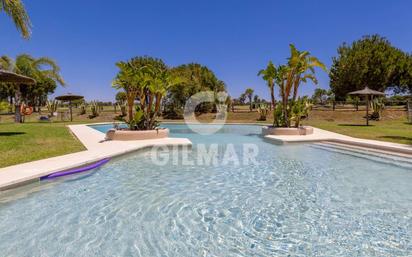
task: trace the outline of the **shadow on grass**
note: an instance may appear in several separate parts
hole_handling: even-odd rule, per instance
[[[386,139],[400,140],[404,140],[407,141],[408,144],[412,145],[412,137],[396,136],[379,136],[379,138]]]
[[[370,124],[369,126],[368,126],[364,124],[338,124],[338,126],[342,126],[355,127],[373,127],[375,126]]]
[[[0,137],[5,136],[11,136],[18,135],[27,134],[24,132],[0,132]]]

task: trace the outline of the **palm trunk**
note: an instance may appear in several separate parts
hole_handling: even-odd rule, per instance
[[[273,108],[274,110],[276,103],[274,93],[274,85],[272,85],[270,86],[271,100],[271,105]]]
[[[133,117],[133,105],[128,99],[128,112],[129,122],[132,121]]]
[[[12,108],[13,104],[13,98],[11,95],[9,98],[9,113],[12,113],[13,109],[13,106]]]
[[[152,118],[151,121],[150,127],[152,128],[154,126],[154,122],[156,121],[157,116],[158,116],[161,104],[162,97],[161,94],[157,94],[156,96],[155,107],[154,113]]]
[[[294,86],[293,98],[293,102],[295,102],[297,97],[298,92],[298,88],[300,80],[300,76],[299,76],[295,79],[294,83],[293,88]]]
[[[21,100],[21,96],[20,87],[18,86],[15,91],[15,122],[18,123],[22,123],[22,116],[20,112]]]
[[[128,92],[127,95],[128,112],[129,123],[130,122],[133,120],[133,110],[134,102],[136,95],[134,92]]]
[[[252,98],[250,95],[249,100],[249,106],[250,112],[253,110],[252,105]]]

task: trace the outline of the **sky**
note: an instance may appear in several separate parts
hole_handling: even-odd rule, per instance
[[[67,83],[67,87],[57,89],[56,95],[69,92],[84,95],[87,100],[113,101],[116,91],[110,85],[117,72],[116,62],[136,56],[146,55],[161,58],[170,66],[193,62],[205,65],[215,72],[218,78],[225,82],[230,95],[237,97],[248,87],[254,88],[257,95],[269,100],[269,92],[265,82],[256,75],[271,60],[276,64],[283,64],[289,54],[289,44],[293,42],[299,50],[307,50],[330,67],[339,45],[345,42],[349,43],[369,34],[379,34],[390,40],[393,45],[408,52],[412,52],[412,1],[358,0],[335,1],[331,0],[297,0],[293,1],[235,0],[206,1],[188,0],[175,1],[101,0],[75,0],[67,1],[45,0],[23,0],[33,23],[32,39],[26,40],[22,39],[9,18],[0,12],[0,55],[15,56],[22,53],[27,53],[36,57],[47,56],[57,61],[61,68],[62,75]],[[316,86],[309,83],[301,86],[301,95],[310,95],[316,87],[329,88],[328,74],[318,69],[317,74],[320,83]]]

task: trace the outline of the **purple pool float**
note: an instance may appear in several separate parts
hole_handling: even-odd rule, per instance
[[[76,168],[63,171],[61,171],[44,176],[40,178],[41,180],[48,179],[56,178],[69,175],[75,174],[88,171],[99,167],[105,164],[110,161],[110,158],[105,158],[94,163],[86,166]]]

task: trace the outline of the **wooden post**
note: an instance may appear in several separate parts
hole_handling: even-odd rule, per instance
[[[366,103],[366,125],[369,126],[369,95],[366,95],[366,100],[367,98]]]
[[[15,122],[17,123],[21,123],[22,121],[21,112],[20,114],[21,98],[21,94],[20,87],[19,85],[16,89],[15,94]]]
[[[71,100],[69,100],[69,104],[70,118],[71,123],[73,121],[72,114],[72,104]]]

